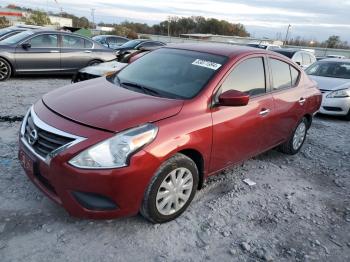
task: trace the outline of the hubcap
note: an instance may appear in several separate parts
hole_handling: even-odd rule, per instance
[[[302,144],[305,138],[306,132],[306,126],[304,122],[301,122],[297,128],[294,135],[293,140],[293,148],[294,150],[298,150]]]
[[[185,205],[189,199],[193,188],[193,177],[191,172],[187,169],[182,167],[174,170],[168,174],[161,184],[158,190],[156,198],[156,207],[159,213],[163,215],[170,215],[175,213],[181,209]]]
[[[0,79],[3,79],[8,76],[9,72],[9,68],[7,66],[4,62],[0,61]]]

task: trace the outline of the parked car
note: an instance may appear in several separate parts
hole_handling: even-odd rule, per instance
[[[120,46],[129,41],[129,39],[124,37],[112,35],[97,35],[99,36],[94,36],[92,39],[97,42],[107,47],[114,49]]]
[[[111,60],[116,57],[115,51],[99,44],[89,39],[82,36],[70,33],[58,31],[40,30],[28,30],[10,37],[0,42],[0,81],[7,80],[11,75],[28,74],[46,74],[50,73],[61,74],[72,74],[77,70],[85,66]]]
[[[321,107],[319,112],[323,114],[332,115],[345,116],[346,120],[350,120],[350,59],[324,59],[316,63],[309,67],[306,71],[310,78],[317,82],[323,96],[322,103]]]
[[[131,40],[127,42],[121,46],[117,48],[116,49],[116,50],[118,54],[118,59],[121,60],[122,60],[124,56],[137,51],[138,50],[145,48],[152,48],[156,47],[165,46],[166,44],[162,42],[158,41],[155,41],[147,39],[134,39],[136,40]]]
[[[98,64],[85,67],[79,70],[74,74],[72,79],[72,83],[88,80],[99,77],[104,76],[111,75],[119,71],[124,68],[127,64],[132,62],[144,55],[158,48],[158,47],[154,48],[143,48],[131,54],[124,56],[122,60],[118,63],[118,59],[114,59],[114,60],[103,63]]]
[[[100,219],[112,218],[140,213],[154,223],[167,222],[179,216],[188,206],[205,179],[227,167],[278,146],[283,153],[295,154],[301,149],[314,114],[320,107],[321,95],[314,82],[290,60],[276,53],[243,47],[217,44],[199,44],[195,43],[160,48],[134,61],[115,75],[77,83],[48,93],[29,110],[24,119],[20,130],[19,159],[30,180],[55,202],[61,205],[73,216]]]
[[[250,43],[246,45],[246,46],[262,49],[269,50],[276,49],[280,49],[281,47],[282,46],[271,44],[266,44],[254,43]]]
[[[345,59],[346,57],[342,55],[329,55],[325,56],[328,58],[332,58]]]
[[[16,26],[12,26],[0,29],[0,41],[10,37],[14,35],[27,30],[36,29],[44,29],[44,27],[31,25],[18,25]]]
[[[305,69],[312,64],[317,61],[315,55],[310,52],[302,50],[296,49],[286,48],[283,48],[279,49],[274,49],[273,51],[281,54],[289,58],[304,69]]]

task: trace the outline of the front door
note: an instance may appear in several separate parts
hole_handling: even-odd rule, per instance
[[[60,71],[60,49],[58,43],[58,34],[41,34],[35,36],[21,44],[17,46],[15,54],[16,66],[16,71],[21,73],[30,72],[43,72]]]
[[[270,114],[273,109],[273,100],[271,95],[267,91],[267,83],[266,78],[267,72],[265,64],[265,59],[262,57],[251,57],[242,61],[237,65],[233,69],[227,76],[219,89],[219,94],[231,89],[240,91],[250,94],[250,100],[248,105],[239,107],[228,107],[222,106],[214,107],[212,112],[213,128],[213,144],[211,158],[210,171],[213,172],[235,163],[240,162],[253,156],[264,150],[271,142],[269,131]]]

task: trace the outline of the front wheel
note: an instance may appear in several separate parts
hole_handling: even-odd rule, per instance
[[[306,118],[304,117],[298,124],[294,131],[287,141],[281,145],[279,147],[280,151],[287,154],[293,155],[299,152],[302,146],[305,141],[306,136],[308,127],[308,122]]]
[[[0,81],[5,81],[10,78],[11,74],[11,67],[9,63],[5,60],[1,58],[0,59]]]
[[[146,191],[140,212],[145,218],[154,223],[164,223],[173,220],[182,214],[186,209],[194,197],[198,186],[198,170],[196,165],[193,160],[182,154],[177,154],[162,164],[152,179]]]

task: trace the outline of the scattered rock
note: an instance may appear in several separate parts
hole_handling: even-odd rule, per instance
[[[251,248],[250,244],[246,242],[242,242],[240,245],[241,247],[244,251],[248,251],[249,252]]]

